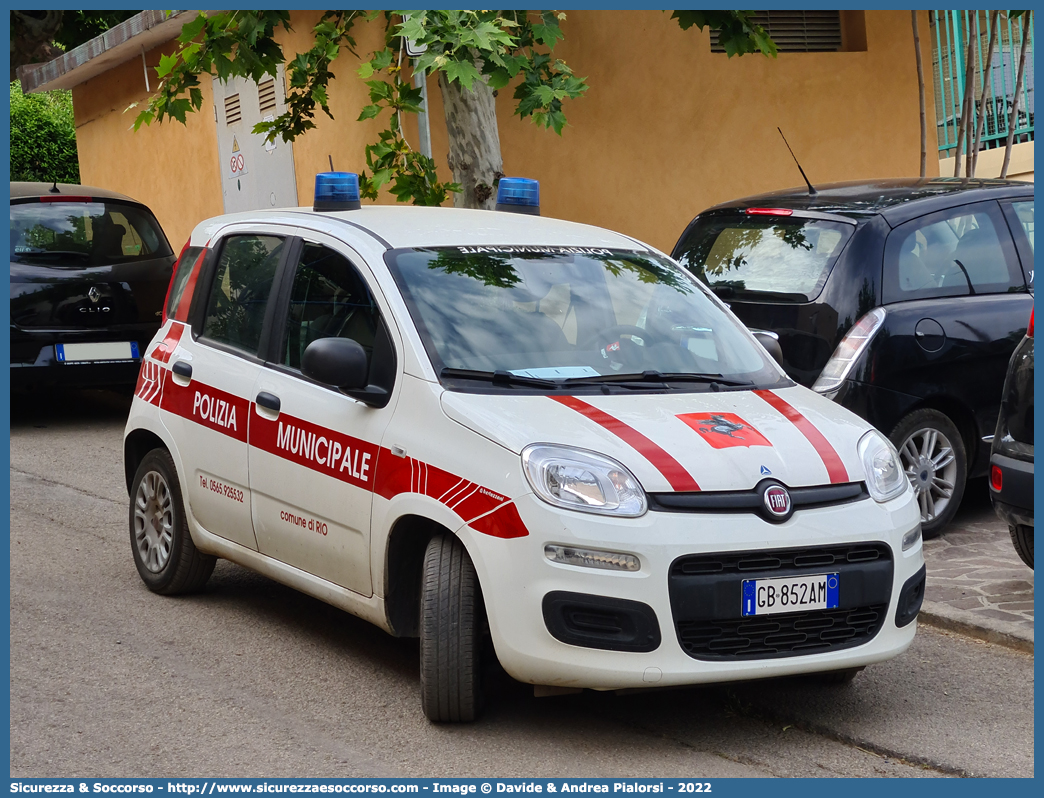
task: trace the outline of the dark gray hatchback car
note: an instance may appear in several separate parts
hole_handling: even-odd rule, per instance
[[[1033,184],[1016,181],[938,178],[885,180],[821,185],[813,195],[804,187],[726,202],[698,214],[683,233],[671,254],[711,288],[749,328],[770,331],[778,337],[783,367],[791,377],[867,419],[892,439],[921,503],[923,536],[936,536],[958,509],[968,477],[986,475],[1008,359],[1024,335],[1032,306],[1034,209]]]
[[[47,386],[133,386],[137,379],[142,352],[161,324],[162,309],[175,258],[170,245],[154,215],[145,205],[115,192],[79,185],[12,182],[10,203],[11,385],[15,391]]]

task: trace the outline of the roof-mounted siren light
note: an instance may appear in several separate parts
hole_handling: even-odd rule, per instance
[[[540,216],[539,181],[525,178],[502,177],[499,182],[495,210],[520,213]]]
[[[317,212],[326,211],[339,211],[360,209],[361,205],[360,200],[359,179],[357,173],[331,171],[316,174],[313,210]]]

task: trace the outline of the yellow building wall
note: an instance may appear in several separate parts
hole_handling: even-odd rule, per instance
[[[555,50],[591,87],[585,97],[565,104],[569,124],[561,137],[513,114],[512,87],[499,92],[498,120],[506,173],[541,180],[542,214],[613,228],[669,251],[693,215],[728,199],[801,184],[800,176],[775,127],[781,127],[812,182],[823,182],[918,175],[920,150],[919,113],[911,21],[909,11],[846,12],[846,42],[855,50],[831,53],[781,53],[775,60],[758,54],[732,58],[710,52],[709,32],[682,31],[668,13],[656,11],[571,11],[563,25],[565,39]],[[133,113],[121,113],[132,102],[146,98],[140,60],[133,60],[73,90],[83,182],[123,191],[150,204],[177,247],[198,220],[223,212],[209,81],[201,81],[205,96],[204,111],[190,116],[188,126],[166,122],[132,134]],[[293,143],[299,202],[310,205],[316,172],[329,170],[363,171],[365,144],[374,142],[387,119],[355,121],[368,99],[366,86],[355,73],[361,59],[344,52],[335,62],[328,97],[335,120],[317,112],[316,127]],[[443,180],[453,179],[444,163],[448,147],[437,80],[429,79],[432,148]],[[287,61],[311,43],[311,29],[322,13],[302,11],[291,14],[294,31],[280,36]],[[383,43],[383,20],[355,25],[356,50],[364,60]],[[929,177],[939,174],[931,80],[927,86]],[[920,27],[925,73],[930,79],[931,57],[927,13],[921,12]],[[416,121],[406,119],[407,138],[416,147]],[[160,48],[146,55],[151,66],[158,62]]]
[[[82,183],[121,192],[148,205],[155,214],[177,254],[198,221],[223,213],[223,206],[210,79],[201,79],[200,84],[204,99],[201,112],[188,115],[185,125],[175,122],[154,123],[135,132],[132,127],[139,109],[125,110],[133,103],[147,103],[144,69],[139,56],[73,88],[74,117]],[[175,42],[146,53],[151,87],[155,89],[156,81],[154,69],[163,53],[173,52]]]

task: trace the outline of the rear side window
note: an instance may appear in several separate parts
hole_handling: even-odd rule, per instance
[[[72,266],[79,267],[140,261],[170,256],[172,251],[157,221],[147,210],[141,207],[114,202],[57,202],[48,201],[12,204],[10,210],[10,242],[12,262],[31,263],[52,266]]]
[[[189,308],[201,265],[207,250],[202,247],[186,247],[175,265],[167,298],[165,309],[166,317],[181,321],[187,321]]]
[[[1026,290],[1010,237],[995,205],[983,203],[939,212],[902,225],[890,234],[886,249],[884,271],[884,302],[892,302],[919,299],[978,294],[992,294]]]
[[[278,237],[259,235],[243,235],[226,238],[217,265],[209,296],[202,334],[204,338],[254,354],[258,351],[268,299],[272,289],[274,276],[283,253],[284,240]]]
[[[1013,202],[1012,206],[1021,225],[1030,247],[1031,253],[1034,248],[1034,200],[1019,202]]]
[[[807,302],[819,295],[834,263],[852,234],[853,226],[826,220],[738,215],[734,216],[713,216],[697,220],[675,249],[675,259],[724,297],[734,296],[781,301]]]

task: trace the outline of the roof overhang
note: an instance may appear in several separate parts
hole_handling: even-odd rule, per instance
[[[109,29],[99,36],[53,60],[40,65],[19,66],[17,72],[24,94],[58,89],[69,89],[179,36],[183,26],[199,12],[180,10],[169,11],[157,10],[146,10]]]

